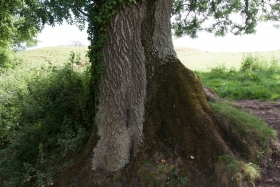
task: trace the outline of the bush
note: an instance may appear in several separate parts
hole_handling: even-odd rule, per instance
[[[17,65],[21,63],[21,60],[15,56],[14,52],[9,49],[1,47],[0,48],[0,72],[5,70],[9,68],[13,68]]]
[[[17,82],[8,81],[8,85],[0,88],[0,108],[0,128],[0,186],[39,186],[52,184],[52,179],[65,165],[69,160],[71,163],[71,157],[77,154],[81,149],[89,137],[93,126],[90,115],[89,98],[89,71],[74,71],[71,62],[62,67],[50,66],[41,68],[41,71],[31,69],[22,79],[21,86],[16,88],[10,87],[13,83],[17,84]]]
[[[260,57],[251,55],[250,53],[249,55],[245,56],[243,56],[243,57],[240,70],[241,72],[248,71],[255,71],[259,69],[264,69],[264,63],[265,63],[263,59]]]

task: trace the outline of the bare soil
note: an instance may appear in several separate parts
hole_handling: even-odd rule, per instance
[[[267,158],[266,157],[266,162],[262,168],[262,179],[257,183],[256,187],[280,187],[280,157],[279,153],[280,147],[280,141],[279,137],[280,133],[280,100],[271,102],[265,101],[263,102],[255,100],[243,100],[241,101],[235,101],[235,103],[241,107],[244,110],[248,111],[253,114],[264,120],[266,122],[277,131],[278,135],[278,137],[274,143],[274,148],[272,151],[271,155]]]

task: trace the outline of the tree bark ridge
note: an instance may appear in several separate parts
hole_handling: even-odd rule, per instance
[[[96,122],[98,126],[98,134],[100,138],[94,152],[94,156],[92,161],[93,165],[93,169],[101,168],[106,170],[113,171],[118,170],[128,163],[130,158],[137,149],[137,147],[142,140],[142,136],[144,109],[144,100],[146,93],[146,86],[145,59],[144,50],[141,44],[141,23],[145,10],[144,4],[136,5],[132,4],[125,9],[119,11],[117,15],[113,18],[108,28],[108,40],[103,49],[103,62],[106,68],[105,72],[101,79],[99,90],[100,90],[98,110],[96,117]]]

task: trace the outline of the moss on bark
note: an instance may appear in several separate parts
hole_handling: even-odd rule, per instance
[[[233,154],[220,136],[216,126],[212,123],[211,115],[213,115],[212,111],[208,105],[204,95],[204,93],[200,79],[197,75],[183,66],[176,58],[169,56],[166,62],[156,68],[155,72],[155,76],[150,85],[157,85],[154,90],[153,97],[146,104],[146,111],[144,127],[144,142],[148,145],[150,150],[165,149],[165,147],[172,147],[177,155],[183,155],[187,157],[194,156],[198,167],[206,168],[217,159],[217,156],[223,154]]]
[[[214,170],[214,166],[219,155],[227,154],[234,155],[219,134],[218,128],[213,122],[212,116],[214,115],[206,100],[200,79],[194,72],[184,67],[176,57],[169,56],[154,67],[153,76],[148,82],[147,89],[147,99],[145,108],[144,134],[144,143],[138,154],[131,162],[130,170],[137,170],[143,167],[144,160],[151,159],[157,162],[161,162],[161,159],[168,160],[167,163],[169,164],[173,163],[180,176],[184,176],[189,177],[188,184],[192,186],[196,185],[203,186],[208,186],[210,181],[210,177]],[[154,176],[153,172],[147,172],[130,174],[130,176],[135,175],[145,179],[146,176]],[[145,176],[140,176],[145,173]]]

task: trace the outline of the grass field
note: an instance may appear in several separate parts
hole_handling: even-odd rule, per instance
[[[252,54],[260,56],[269,62],[273,57],[279,59],[280,59],[280,50],[278,51],[259,52],[253,53],[244,53],[240,52],[236,53],[232,52],[203,52],[196,49],[181,47],[175,47],[178,57],[186,67],[192,70],[203,71],[210,71],[212,68],[223,65],[228,68],[234,67],[235,68],[239,68],[241,64],[242,59],[243,55]],[[33,64],[39,64],[43,63],[50,62],[56,65],[65,63],[69,57],[70,52],[73,51],[77,53],[80,53],[82,58],[86,56],[87,47],[46,47],[48,48],[43,48],[27,51],[20,54],[21,58],[26,62]]]
[[[203,52],[196,49],[183,47],[175,47],[178,57],[186,67],[196,72],[201,78],[204,85],[213,89],[220,97],[230,99],[258,99],[263,100],[267,99],[272,100],[280,98],[280,72],[278,72],[280,65],[279,66],[280,58],[280,50],[276,51],[259,52],[251,53],[244,53],[240,52],[236,53],[230,52]],[[87,51],[87,47],[64,47],[51,47],[32,50],[24,52],[19,55],[23,60],[24,64],[24,68],[29,67],[33,68],[51,64],[55,66],[60,66],[66,63],[69,59],[70,53],[74,52],[81,55],[81,60],[88,60],[86,56]],[[246,71],[240,71],[240,68],[246,60],[249,60],[249,66],[255,66],[255,69],[249,69],[252,67],[247,67]],[[271,66],[271,62],[277,63]]]
[[[26,51],[18,55],[22,58],[24,63],[28,63],[34,65],[38,64],[36,65],[46,64],[49,62],[53,64],[54,65],[63,65],[69,58],[71,51],[75,52],[76,53],[80,53],[82,58],[86,58],[87,48],[88,47],[71,47],[60,46],[56,47],[50,47],[42,48]]]
[[[234,67],[235,68],[240,68],[243,55],[244,56],[250,54],[256,55],[261,57],[265,60],[270,61],[273,57],[277,59],[280,59],[280,50],[278,51],[256,52],[252,53],[246,52],[247,53],[237,52],[203,52],[195,49],[191,49],[182,47],[175,47],[178,57],[186,67],[192,70],[203,71],[210,71],[212,68],[223,65],[228,68]]]

